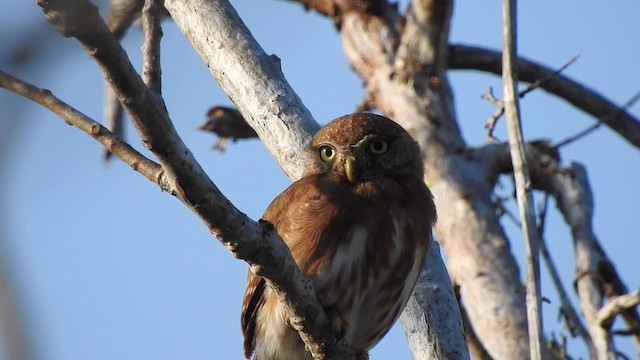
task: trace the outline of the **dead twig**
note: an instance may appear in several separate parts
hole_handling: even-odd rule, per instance
[[[485,123],[484,127],[487,129],[487,141],[497,141],[498,139],[492,135],[496,124],[499,119],[504,113],[504,102],[494,96],[492,87],[490,87],[487,93],[481,96],[481,98],[486,100],[496,106],[496,110]],[[522,98],[530,92],[542,86],[557,76],[577,60],[578,56],[576,55],[558,69],[543,77],[532,82],[525,88],[518,92],[518,97]]]
[[[584,137],[594,131],[598,129],[604,122],[598,122],[575,134],[559,142],[555,146],[558,148],[565,146],[578,140]],[[620,116],[622,114],[630,107],[637,102],[640,98],[640,90],[618,109],[612,114],[606,116],[607,118],[610,117]]]

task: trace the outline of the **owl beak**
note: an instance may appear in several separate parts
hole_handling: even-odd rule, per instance
[[[349,182],[355,182],[356,178],[355,169],[355,158],[352,156],[347,156],[344,161],[344,172]]]

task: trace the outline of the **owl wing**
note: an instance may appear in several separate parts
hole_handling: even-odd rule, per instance
[[[249,358],[254,351],[255,343],[257,318],[266,301],[265,293],[267,289],[267,284],[263,278],[254,274],[249,271],[246,291],[244,295],[241,313],[241,327],[244,338],[243,348],[245,357]],[[292,201],[296,199],[300,201],[300,196],[305,196],[301,190],[305,187],[299,181],[294,183],[277,197],[273,201],[266,210],[262,219],[268,221],[273,224],[282,238],[288,243],[286,234],[290,231],[282,231],[289,228],[290,218],[291,211],[297,211],[291,207]]]
[[[257,315],[260,309],[263,305],[265,301],[263,295],[266,285],[265,280],[261,277],[249,272],[248,276],[247,285],[243,300],[241,316],[241,327],[244,338],[243,348],[244,356],[248,359],[254,351],[254,339]]]

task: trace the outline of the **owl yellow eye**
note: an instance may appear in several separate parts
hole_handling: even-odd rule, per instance
[[[389,144],[387,140],[383,139],[375,139],[369,143],[368,147],[371,152],[378,155],[383,154],[387,152],[389,148]]]
[[[327,162],[331,161],[335,156],[336,152],[334,148],[330,146],[326,145],[324,145],[319,148],[320,150],[320,157],[322,161]]]

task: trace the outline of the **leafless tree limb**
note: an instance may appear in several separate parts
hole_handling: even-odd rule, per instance
[[[549,195],[545,193],[544,203],[539,215],[538,228],[540,243],[540,252],[547,268],[553,284],[556,289],[561,304],[560,309],[561,316],[565,319],[566,326],[570,332],[572,336],[578,335],[584,342],[590,354],[594,354],[595,350],[589,334],[578,314],[570,302],[568,295],[563,285],[552,257],[546,245],[544,234],[545,221],[547,212]]]
[[[620,107],[593,90],[566,76],[559,74],[553,77],[548,78],[553,74],[554,70],[524,58],[518,58],[517,65],[519,73],[519,80],[532,83],[540,79],[549,78],[549,80],[541,84],[540,88],[567,101],[579,109],[591,115],[606,125],[634,146],[640,148],[640,120],[625,111],[621,111]],[[448,67],[452,69],[466,69],[483,71],[498,75],[502,74],[501,52],[483,48],[463,45],[450,45]]]
[[[469,318],[464,304],[462,303],[460,295],[460,287],[454,284],[453,288],[460,310],[463,323],[463,327],[465,331],[465,335],[469,349],[470,353],[473,357],[473,359],[484,360],[491,360],[493,359],[489,354],[478,337],[474,330]]]
[[[598,129],[603,123],[602,122],[598,122],[583,130],[557,143],[556,146],[558,148],[565,146],[578,140],[584,137],[594,131]],[[620,113],[626,110],[640,99],[640,92],[638,92],[628,101],[624,104],[622,106],[618,111]]]
[[[439,244],[435,240],[427,255],[427,264],[432,264],[423,269],[419,282],[424,285],[416,287],[415,292],[411,297],[400,317],[411,351],[413,360],[446,359],[468,359],[464,337],[462,323],[457,326],[451,326],[443,327],[443,324],[450,324],[459,319],[442,318],[450,316],[451,309],[458,307],[449,276],[442,261]],[[434,266],[433,263],[439,263],[439,266]],[[453,345],[450,341],[457,341]]]
[[[121,40],[131,26],[140,16],[144,4],[144,0],[111,0],[109,12],[106,21],[107,25],[116,39]],[[104,92],[104,100],[103,110],[104,122],[109,129],[120,139],[125,139],[124,112],[119,100],[109,84],[105,81]],[[110,160],[112,154],[108,151],[104,151],[104,157],[105,161]]]
[[[143,60],[142,73],[143,80],[152,93],[156,95],[157,101],[161,101],[161,86],[160,43],[162,35],[162,29],[160,25],[161,15],[164,8],[162,0],[146,0],[142,9],[142,21],[144,37],[144,42],[142,48],[142,56]]]
[[[495,97],[493,93],[493,89],[490,87],[487,92],[480,98],[487,100],[492,104],[496,106],[496,110],[485,122],[484,127],[487,131],[487,141],[497,141],[498,139],[492,135],[495,128],[496,123],[505,112],[504,103],[503,101]]]
[[[576,287],[585,319],[595,348],[595,358],[600,359],[614,359],[616,351],[610,335],[597,323],[596,318],[598,312],[605,300],[604,285],[599,269],[604,255],[593,232],[591,223],[592,219],[593,205],[592,195],[587,181],[586,170],[581,165],[574,163],[565,171],[557,172],[551,180],[551,191],[565,220],[571,227],[573,235],[577,261],[576,265],[577,269]]]
[[[178,0],[165,0],[165,6],[169,11],[173,20],[191,43],[224,91],[234,102],[243,117],[256,132],[262,141],[286,173],[294,180],[300,178],[303,167],[301,163],[300,149],[308,143],[319,126],[281,73],[279,58],[273,55],[267,55],[252,36],[235,11],[226,0],[195,0],[187,2]],[[195,27],[190,25],[195,23],[200,25]]]
[[[516,65],[517,51],[517,23],[516,19],[517,9],[515,0],[503,0],[502,5],[503,29],[503,70],[504,104],[506,116],[508,137],[515,181],[517,203],[522,226],[522,233],[525,247],[526,279],[526,300],[529,337],[529,343],[530,359],[535,360],[540,360],[542,356],[542,323],[540,306],[539,242],[535,224],[533,198],[527,161],[525,153],[517,91],[517,85],[518,73]]]
[[[490,87],[487,92],[480,97],[486,100],[496,106],[496,110],[485,123],[484,127],[487,129],[487,141],[496,141],[497,139],[492,135],[496,124],[505,111],[504,102],[494,96],[492,87]],[[518,97],[523,98],[528,93],[539,87],[543,84],[559,74],[570,65],[577,60],[577,56],[568,61],[567,63],[544,79],[539,79],[529,84],[525,89],[518,91]]]
[[[0,87],[7,89],[45,107],[59,116],[68,124],[74,126],[93,138],[105,147],[105,148],[146,178],[159,186],[162,190],[167,191],[171,190],[166,182],[162,168],[156,163],[144,156],[107,129],[99,123],[93,120],[57,98],[48,90],[38,88],[0,71]]]
[[[601,308],[597,315],[597,321],[600,326],[606,329],[610,328],[616,316],[630,308],[635,308],[640,302],[640,289],[632,292],[609,299],[608,303]]]

